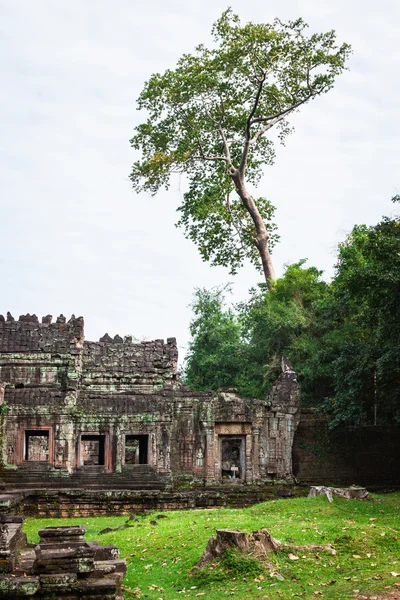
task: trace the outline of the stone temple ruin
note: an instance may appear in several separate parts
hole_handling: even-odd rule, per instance
[[[40,487],[85,488],[92,483],[105,488],[162,490],[181,477],[212,485],[226,482],[249,483],[276,480],[292,481],[292,444],[299,417],[299,386],[289,364],[284,362],[282,372],[266,401],[242,399],[233,391],[195,392],[180,383],[177,373],[177,347],[175,338],[134,343],[130,337],[104,336],[97,342],[85,341],[83,318],[44,317],[40,323],[35,315],[25,315],[16,320],[8,313],[6,318],[0,316],[0,483],[4,491]]]

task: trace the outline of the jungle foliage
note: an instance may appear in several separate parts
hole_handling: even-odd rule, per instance
[[[384,218],[375,226],[357,225],[339,247],[335,274],[330,284],[323,280],[321,270],[306,265],[304,260],[287,267],[283,277],[277,280],[269,291],[263,283],[251,290],[249,300],[231,308],[225,303],[228,289],[196,290],[193,306],[194,316],[191,325],[191,340],[186,365],[187,384],[199,390],[227,386],[236,388],[242,396],[264,398],[279,372],[281,355],[287,355],[296,370],[302,389],[302,400],[305,405],[319,406],[331,416],[331,425],[387,423],[400,420],[400,217]]]

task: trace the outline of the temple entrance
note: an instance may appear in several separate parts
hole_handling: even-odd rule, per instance
[[[245,436],[238,436],[220,435],[220,454],[221,476],[222,480],[243,480],[245,475]]]
[[[125,465],[129,465],[148,464],[148,447],[149,435],[126,435],[125,440]]]
[[[25,430],[24,460],[29,461],[48,462],[49,458],[49,430]]]
[[[100,466],[105,465],[105,435],[81,435],[80,452],[80,462],[81,466]]]

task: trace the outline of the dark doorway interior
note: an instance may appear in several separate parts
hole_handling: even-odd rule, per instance
[[[148,435],[126,435],[125,442],[125,464],[128,465],[144,464],[148,464]]]
[[[49,457],[49,430],[25,430],[25,448],[24,459],[27,461],[47,462]]]
[[[223,436],[221,439],[221,474],[223,479],[229,479],[234,480],[243,478],[244,468],[244,439],[241,437],[233,437]]]
[[[81,465],[86,466],[105,465],[105,435],[81,435]]]

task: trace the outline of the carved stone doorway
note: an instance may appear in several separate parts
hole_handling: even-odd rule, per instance
[[[241,436],[219,435],[219,448],[221,472],[221,477],[222,481],[228,481],[245,480],[245,436]]]
[[[148,457],[149,435],[126,435],[125,440],[125,465],[127,466],[148,464]]]

